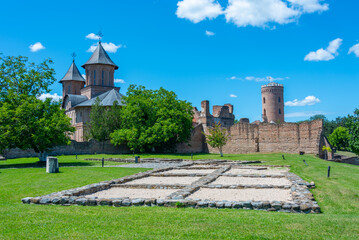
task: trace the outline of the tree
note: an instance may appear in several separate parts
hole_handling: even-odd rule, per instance
[[[330,144],[339,150],[346,149],[349,145],[349,141],[351,137],[351,136],[348,129],[344,127],[337,127],[329,137],[329,140]]]
[[[39,156],[40,161],[46,161],[46,153],[54,146],[68,144],[70,140],[69,134],[76,130],[71,125],[70,118],[65,115],[64,110],[61,109],[61,102],[54,102],[50,99],[42,101],[32,96],[22,96],[22,101],[20,105],[16,106],[7,103],[0,106],[0,126],[7,131],[3,132],[0,132],[0,139],[11,140],[11,144],[9,144],[5,147],[17,147],[23,149],[33,149]],[[7,118],[3,118],[4,114],[8,116]],[[11,122],[9,126],[9,119],[11,119]]]
[[[71,126],[70,119],[64,113],[59,102],[51,102],[50,98],[43,102],[37,98],[43,93],[50,91],[49,87],[55,80],[55,70],[49,66],[53,63],[49,58],[39,64],[29,62],[27,57],[20,56],[18,57],[0,55],[0,151],[11,148],[32,149],[40,154],[40,160],[44,160],[47,151],[55,145],[68,143],[69,139],[68,134],[75,130]]]
[[[50,91],[49,86],[55,82],[55,73],[54,69],[49,66],[53,63],[51,59],[45,59],[42,63],[38,64],[32,63],[34,62],[29,62],[27,57],[21,56],[16,57],[12,56],[0,56],[0,105],[7,100],[15,100],[13,99],[22,95],[38,97],[40,94],[45,93]]]
[[[208,134],[205,134],[206,140],[209,145],[214,148],[218,148],[221,157],[223,157],[222,147],[225,146],[229,139],[229,135],[227,129],[221,127],[220,123],[216,124],[211,128],[208,128]]]
[[[99,98],[96,98],[95,103],[91,108],[90,117],[90,121],[87,127],[87,134],[86,139],[94,139],[102,143],[102,147],[104,151],[104,142],[110,139],[110,134],[116,130],[120,128],[120,106],[116,100],[111,108],[102,106],[100,103],[101,102]]]
[[[349,141],[349,147],[351,150],[353,152],[359,155],[359,109],[355,109],[354,114],[355,115],[348,115],[348,118],[346,124],[349,130],[349,132],[351,135],[351,137]]]
[[[155,150],[160,151],[173,149],[177,143],[186,142],[189,140],[191,134],[193,113],[191,104],[185,101],[179,100],[174,92],[168,91],[162,88],[158,90],[149,90],[142,86],[130,85],[127,94],[124,98],[124,105],[121,110],[121,128],[115,131],[111,135],[111,141],[114,145],[125,144],[133,151],[148,151]]]

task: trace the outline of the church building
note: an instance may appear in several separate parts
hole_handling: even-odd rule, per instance
[[[84,129],[85,125],[90,119],[90,113],[92,105],[94,105],[96,98],[99,98],[102,106],[112,106],[115,100],[122,106],[122,99],[123,95],[119,92],[121,87],[114,87],[114,71],[118,69],[118,66],[112,61],[103,47],[100,40],[97,47],[89,59],[82,67],[85,69],[86,79],[84,79],[77,67],[74,60],[64,77],[59,81],[62,83],[63,91],[63,99],[62,108],[65,109],[65,113],[72,119],[71,122],[76,129],[75,133],[71,136],[72,140],[80,142],[84,141]]]

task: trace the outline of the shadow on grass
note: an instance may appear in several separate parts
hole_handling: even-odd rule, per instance
[[[46,167],[46,162],[42,162],[38,161],[39,162],[29,163],[10,164],[4,165],[0,165],[0,169],[17,168],[42,168]],[[59,163],[59,167],[67,167],[74,166],[72,167],[83,166],[94,166],[94,164],[93,163],[79,162],[70,162],[68,163]]]

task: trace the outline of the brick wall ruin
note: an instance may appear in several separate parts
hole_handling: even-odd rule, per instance
[[[321,154],[321,149],[323,138],[322,134],[323,122],[322,120],[315,120],[310,122],[273,124],[267,123],[252,124],[244,122],[241,122],[227,128],[230,134],[230,140],[223,148],[223,152],[229,154],[235,154],[261,152],[265,153],[270,152],[274,152],[295,153],[304,152],[308,154]],[[218,150],[212,148],[206,144],[204,144],[204,149],[207,148],[209,153],[218,153]],[[204,126],[204,131],[207,132],[207,126]]]

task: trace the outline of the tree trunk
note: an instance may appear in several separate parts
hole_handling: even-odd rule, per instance
[[[223,157],[222,147],[219,148],[220,156]]]
[[[39,153],[39,157],[38,157],[40,162],[46,162],[47,157],[47,153],[45,152],[41,152]]]

